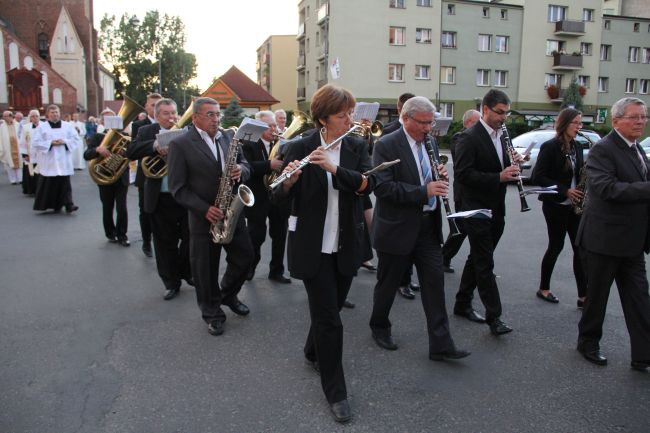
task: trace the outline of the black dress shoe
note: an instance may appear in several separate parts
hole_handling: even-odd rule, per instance
[[[166,289],[163,299],[166,300],[170,300],[174,298],[179,295],[180,291],[180,289],[168,289],[167,291]]]
[[[224,303],[224,305],[228,306],[234,313],[241,316],[245,316],[249,314],[250,310],[247,306],[237,299],[229,303]]]
[[[362,267],[369,271],[373,272],[377,270],[377,267],[371,263],[369,262],[365,262],[361,264],[361,268]]]
[[[514,330],[511,328],[502,321],[499,319],[495,319],[493,322],[489,323],[490,330],[493,335],[501,335],[512,332]]]
[[[150,258],[153,256],[152,252],[151,243],[149,242],[143,242],[142,248],[142,252],[143,252],[145,256]]]
[[[441,361],[445,359],[451,359],[453,360],[465,358],[471,354],[471,352],[454,348],[454,349],[441,352],[433,353],[429,353],[429,359],[436,361]]]
[[[631,368],[637,371],[645,372],[648,370],[646,369],[650,367],[650,361],[631,361]]]
[[[320,369],[319,365],[317,361],[313,361],[307,358],[305,358],[305,362],[307,366],[308,366],[312,369],[319,375],[320,375]]]
[[[195,285],[193,278],[186,278],[185,280],[188,285],[194,287]]]
[[[330,407],[331,411],[336,422],[343,423],[348,422],[352,417],[350,407],[347,399],[331,404]]]
[[[393,342],[392,336],[388,335],[381,335],[374,333],[373,332],[372,336],[378,346],[384,349],[389,350],[397,350],[398,346]]]
[[[448,273],[454,273],[455,271],[453,267],[449,264],[447,264],[443,263],[443,272]]]
[[[124,238],[120,239],[119,240],[119,244],[124,247],[129,247],[130,245],[130,243],[128,239]]]
[[[224,330],[223,322],[214,320],[216,321],[214,321],[208,324],[208,331],[211,335],[216,336],[223,334]]]
[[[415,295],[409,286],[400,286],[398,289],[399,294],[403,297],[411,300],[415,298]]]
[[[80,208],[79,207],[75,205],[66,205],[65,208],[66,213],[68,213],[68,214],[76,211]]]
[[[113,235],[114,236],[107,236],[108,242],[112,243],[116,243],[118,242],[118,238],[117,237]]]
[[[283,275],[275,275],[267,277],[271,280],[280,283],[285,284],[289,284],[291,283],[291,279],[288,278]]]
[[[578,347],[578,351],[582,354],[585,359],[594,364],[601,366],[607,365],[607,360],[605,356],[603,356],[599,349],[585,350]]]
[[[541,299],[548,302],[553,303],[559,303],[559,299],[553,294],[550,292],[546,295],[543,294],[541,290],[536,291],[536,296]]]
[[[464,310],[460,310],[454,309],[454,315],[458,316],[463,317],[473,322],[478,323],[485,323],[485,318],[471,308]]]
[[[343,304],[343,307],[346,308],[351,309],[355,308],[355,304],[351,302],[346,299]]]
[[[419,292],[420,290],[421,289],[419,284],[415,283],[410,283],[409,286],[410,289],[415,292]]]

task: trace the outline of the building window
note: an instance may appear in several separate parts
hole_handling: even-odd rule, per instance
[[[584,21],[593,22],[594,20],[594,9],[586,9],[586,7],[583,11],[582,20]]]
[[[609,20],[604,20],[603,25],[605,30],[610,30],[611,26],[611,21]]]
[[[403,73],[404,69],[404,64],[389,64],[388,73],[389,71],[389,81],[396,82],[402,82],[404,81],[404,77]]]
[[[508,36],[496,35],[495,38],[495,52],[500,53],[507,53],[509,49],[509,38]]]
[[[415,68],[415,79],[425,80],[429,80],[430,78],[430,66],[428,65],[416,65]]]
[[[553,55],[555,53],[564,53],[565,51],[565,41],[555,40],[547,40],[546,49],[546,55],[549,56]]]
[[[405,4],[404,0],[389,0],[389,6],[392,8],[399,8],[403,9],[405,8]]]
[[[585,75],[579,75],[578,78],[578,84],[583,87],[588,88],[590,87],[590,77]]]
[[[650,84],[650,80],[648,79],[640,79],[639,84],[639,93],[642,94],[648,94],[649,92]]]
[[[647,48],[643,48],[642,59],[642,63],[650,63],[650,48],[646,47]]]
[[[429,7],[433,6],[431,4],[431,0],[417,0],[416,5],[418,6]]]
[[[638,63],[639,59],[639,54],[640,48],[638,47],[629,47],[629,51],[628,60],[631,63]]]
[[[476,82],[477,86],[489,86],[490,84],[490,70],[486,69],[478,69],[477,72],[476,78]]]
[[[495,70],[495,76],[494,83],[495,87],[507,87],[507,78],[508,72],[503,70]]]
[[[629,93],[635,93],[636,83],[636,79],[627,78],[626,81],[625,89],[625,93],[631,94]]]
[[[598,92],[600,93],[604,93],[608,92],[609,82],[609,81],[608,77],[599,77],[598,80]]]
[[[590,43],[582,42],[580,46],[580,53],[583,55],[592,55],[592,43]]]
[[[561,83],[562,75],[558,74],[545,74],[545,88],[547,88],[552,85],[556,86],[557,88],[561,88]]]
[[[600,60],[603,61],[611,61],[611,56],[612,46],[610,45],[601,45],[600,54]]]
[[[432,39],[431,34],[431,29],[427,28],[416,28],[416,43],[426,43],[430,44]]]
[[[508,10],[506,9],[501,9],[500,14],[501,12],[501,19],[503,20],[507,20],[508,18]]]
[[[481,51],[491,51],[491,35],[483,34],[479,34],[478,37],[478,50]]]
[[[441,115],[441,117],[444,117],[453,118],[454,108],[454,104],[452,103],[445,102],[441,102],[439,107],[439,111]]]
[[[482,10],[482,17],[485,18],[489,18],[489,14],[490,8],[488,7],[483,7]]]
[[[53,98],[53,104],[62,104],[63,102],[62,94],[62,90],[59,88],[54,88],[52,92]]]
[[[456,32],[443,31],[442,33],[441,40],[441,46],[444,48],[456,48]]]
[[[633,24],[633,31],[635,32],[639,32],[640,28],[640,22],[639,24],[638,22]]]
[[[455,15],[455,5],[451,4],[448,4],[447,9],[447,14],[450,15]],[[650,28],[649,26],[649,30],[650,32]]]
[[[389,32],[389,45],[405,45],[405,35],[406,29],[403,27],[390,27]]]
[[[567,7],[554,5],[548,5],[548,22],[555,22],[565,20],[567,9]]]
[[[442,67],[441,68],[441,83],[444,84],[455,84],[455,67],[448,67],[444,66]]]
[[[41,32],[42,33],[39,33],[37,38],[38,42],[38,46],[39,56],[44,59],[47,59],[49,56],[49,43],[47,35],[45,33]]]

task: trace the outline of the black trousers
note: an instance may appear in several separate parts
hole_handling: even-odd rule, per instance
[[[271,239],[271,260],[269,266],[269,277],[284,275],[284,260],[286,244],[288,223],[289,211],[287,206],[280,206],[268,203],[260,203],[260,209],[246,209],[246,218],[251,242],[253,246],[254,254],[252,265],[253,269],[257,266],[261,258],[261,247],[266,238],[267,226],[267,217],[268,219],[268,232]]]
[[[467,236],[463,228],[463,220],[459,218],[455,222],[461,233],[453,237],[449,234],[442,248],[443,260],[443,264],[449,265],[462,246],[463,243]],[[460,202],[455,202],[454,205],[456,210],[460,209]]]
[[[470,243],[470,253],[466,261],[461,278],[459,290],[456,295],[455,311],[471,308],[474,288],[478,288],[479,295],[486,310],[486,319],[489,324],[501,316],[502,310],[498,288],[493,271],[494,267],[494,261],[493,257],[494,251],[503,233],[505,221],[503,216],[493,214],[492,219],[485,219],[469,218],[465,219],[463,226]]]
[[[180,288],[182,279],[192,279],[192,274],[190,269],[189,252],[189,235],[187,210],[177,203],[169,193],[160,193],[155,212],[151,214],[151,218],[156,261],[158,273],[167,290],[176,290]]]
[[[566,235],[568,233],[573,253],[573,269],[577,285],[578,297],[586,297],[587,281],[580,257],[579,249],[575,244],[576,235],[580,221],[580,216],[575,214],[571,205],[562,205],[544,201],[542,207],[544,216],[547,224],[548,242],[548,246],[542,260],[541,269],[540,290],[550,290],[550,281],[557,259],[563,248]]]
[[[225,322],[226,318],[225,314],[221,308],[221,304],[228,304],[236,300],[252,263],[253,255],[253,249],[243,217],[242,216],[230,243],[225,245],[215,244],[212,240],[208,229],[203,233],[191,233],[190,238],[190,260],[195,286],[198,305],[201,311],[202,317],[206,323],[217,321]],[[223,248],[226,252],[226,261],[227,265],[220,284],[218,280],[220,256]]]
[[[630,257],[616,257],[599,254],[581,249],[581,254],[587,275],[588,284],[585,303],[582,316],[578,326],[579,330],[578,345],[580,349],[589,351],[599,348],[599,342],[602,336],[602,326],[604,321],[608,299],[612,283],[616,282],[627,327],[630,336],[631,356],[632,361],[650,361],[650,299],[648,283],[645,265],[645,258],[643,253]]]
[[[311,361],[318,361],[322,387],[327,399],[330,404],[346,399],[347,393],[342,362],[343,338],[343,327],[340,317],[340,311],[349,291],[353,277],[340,274],[338,270],[336,254],[321,254],[319,271],[314,277],[303,281],[307,292],[311,323],[304,349],[305,357]]]
[[[138,187],[138,194],[139,216],[139,220],[141,232],[143,243],[150,243],[152,238],[152,224],[150,215],[144,211],[144,186],[140,186],[142,187]]]
[[[420,231],[413,249],[409,255],[399,255],[378,251],[378,258],[377,283],[374,289],[374,296],[373,309],[370,321],[372,332],[381,335],[391,335],[391,324],[389,316],[398,286],[408,268],[415,264],[421,289],[421,298],[426,318],[429,341],[429,353],[436,353],[453,349],[454,344],[449,331],[448,317],[445,306],[444,279],[442,268],[441,240],[437,238],[434,228],[434,221],[432,216],[428,214],[423,214]]]
[[[119,239],[126,239],[128,227],[127,198],[128,186],[123,184],[120,179],[116,183],[109,185],[98,185],[100,199],[102,203],[102,218],[105,234],[107,238],[111,238],[115,236]],[[116,210],[116,222],[113,217],[114,209]]]

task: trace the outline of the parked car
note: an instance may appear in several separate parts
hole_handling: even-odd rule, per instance
[[[513,147],[521,154],[525,155],[526,151],[529,150],[529,159],[522,164],[522,176],[525,183],[529,183],[541,145],[555,136],[556,132],[552,129],[537,129],[518,136],[512,140]],[[580,130],[585,135],[595,144],[601,137],[595,132],[587,130]],[[577,141],[583,145],[584,149],[584,155],[587,155],[590,144],[585,138],[577,135]]]
[[[648,158],[650,159],[650,137],[647,137],[638,144],[641,146],[645,153]]]

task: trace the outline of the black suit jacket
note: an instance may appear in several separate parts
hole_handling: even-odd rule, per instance
[[[456,157],[455,155],[456,145],[460,137],[461,137],[462,131],[459,131],[454,134],[451,139],[450,146],[449,145],[452,161],[454,165],[454,172],[455,174],[455,167]],[[460,202],[461,194],[460,190],[461,188],[458,184],[456,179],[456,175],[454,174],[453,183],[453,199],[455,204]]]
[[[400,129],[402,126],[398,118],[386,124],[383,129],[383,134],[384,136],[396,131]]]
[[[176,201],[189,211],[189,226],[191,235],[209,235],[210,223],[205,217],[209,207],[214,205],[217,195],[222,174],[221,166],[215,158],[208,145],[202,138],[195,127],[191,126],[185,132],[170,143],[167,160],[168,164],[169,187]],[[223,131],[217,142],[221,149],[223,157],[227,160],[232,136],[231,132]],[[245,182],[250,176],[250,167],[242,153],[240,148],[236,159],[241,168],[241,181]],[[238,221],[243,224],[243,214]]]
[[[650,210],[650,185],[643,173],[641,163],[634,149],[630,147],[614,129],[590,150],[586,163],[588,180],[587,185],[587,202],[577,234],[576,244],[589,251],[604,255],[620,257],[631,257],[639,254],[643,251],[650,252],[649,214]],[[646,166],[650,170],[646,155],[637,144]]]
[[[290,220],[295,218],[295,229],[291,230],[291,221],[288,238],[288,263],[291,276],[300,279],[308,279],[314,277],[319,270],[323,231],[327,209],[328,188],[326,172],[318,166],[310,164],[303,169],[299,179],[286,194],[282,185],[274,190],[272,199],[279,204],[292,199]],[[362,246],[364,231],[364,222],[361,196],[356,194],[362,183],[362,173],[371,168],[367,145],[365,141],[349,136],[342,140],[340,154],[340,163],[335,176],[332,176],[333,186],[339,193],[339,241],[337,259],[339,273],[346,275],[355,275],[362,261]],[[316,133],[289,144],[284,161],[300,160],[321,145],[320,134]],[[368,180],[368,185],[362,193],[366,195],[372,192],[375,180],[372,175]]]
[[[128,147],[126,154],[129,159],[134,160],[138,160],[147,156],[155,156],[157,153],[153,146],[156,136],[160,131],[160,124],[156,123],[139,127],[138,134]],[[155,179],[149,178],[143,175],[144,179],[143,185],[144,189],[144,211],[151,214],[155,211],[160,193],[162,179]]]
[[[268,154],[261,139],[256,142],[246,141],[242,141],[242,151],[251,169],[250,178],[246,181],[246,185],[251,189],[255,197],[255,202],[254,206],[250,208],[246,208],[246,215],[257,214],[268,215],[270,200],[269,192],[264,184],[264,177],[271,173],[270,161],[268,159]]]
[[[507,183],[500,183],[500,173],[503,169],[494,145],[487,131],[480,121],[474,125],[462,132],[458,138],[455,149],[454,172],[456,183],[460,188],[462,210],[485,209],[491,209],[494,215],[505,216],[505,196],[507,188]],[[505,164],[509,164],[509,160],[504,149]]]
[[[84,152],[84,159],[88,161],[95,159],[100,157],[96,150],[96,149],[101,143],[105,136],[105,133],[95,133],[87,143],[87,148]],[[126,169],[123,173],[116,181],[114,184],[118,182],[125,186],[129,186],[129,168],[128,165]]]
[[[376,201],[372,228],[373,246],[378,251],[394,254],[405,255],[410,253],[414,247],[419,233],[422,220],[422,208],[428,202],[427,189],[426,185],[421,185],[417,163],[410,148],[404,129],[400,129],[383,137],[376,143],[373,155],[373,165],[376,166],[384,162],[400,159],[400,163],[377,173],[375,191]],[[441,214],[442,202],[438,200],[434,216],[434,232],[438,235],[434,242],[442,243]],[[437,145],[433,143],[436,156],[438,153]]]
[[[536,162],[532,177],[535,183],[541,186],[548,186],[557,185],[558,194],[539,194],[538,200],[558,203],[563,202],[567,199],[567,192],[571,187],[572,180],[575,179],[576,185],[579,183],[580,173],[584,163],[583,152],[583,148],[577,141],[573,140],[571,145],[575,147],[575,170],[567,170],[567,157],[562,150],[562,142],[556,137],[542,144]]]
[[[153,124],[148,117],[143,120],[134,121],[131,126],[131,136],[133,140],[136,137],[139,129],[143,126]],[[144,186],[145,177],[140,164],[138,164],[136,175],[135,185],[139,188]]]

